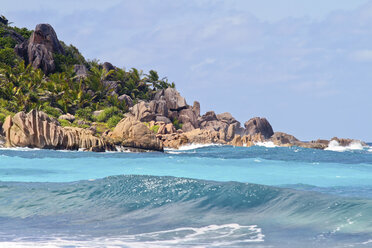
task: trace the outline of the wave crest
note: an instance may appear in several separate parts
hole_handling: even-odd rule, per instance
[[[346,146],[341,146],[338,141],[334,140],[331,140],[327,148],[325,150],[340,152],[348,151],[359,150],[363,150],[364,148],[361,142],[357,141],[352,142],[350,145]]]

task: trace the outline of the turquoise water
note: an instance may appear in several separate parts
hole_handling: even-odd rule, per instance
[[[263,147],[237,148],[226,146],[209,146],[195,149],[191,147],[187,150],[169,150],[164,153],[94,153],[23,149],[0,149],[0,247],[149,247],[372,247],[372,151],[369,146],[359,150],[346,150],[342,152],[313,150],[295,147],[289,148],[271,148]]]

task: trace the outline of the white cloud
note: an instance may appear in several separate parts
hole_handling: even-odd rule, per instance
[[[355,61],[362,62],[372,62],[372,49],[370,50],[366,49],[368,50],[361,50],[355,51],[350,54],[350,58]]]

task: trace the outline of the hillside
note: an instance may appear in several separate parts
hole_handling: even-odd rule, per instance
[[[157,72],[152,70],[145,75],[141,70],[134,68],[127,70],[123,68],[118,68],[107,62],[101,63],[97,60],[86,60],[75,46],[71,45],[67,46],[63,41],[59,41],[53,28],[47,24],[39,24],[34,31],[23,28],[14,27],[9,25],[5,17],[1,17],[0,22],[0,123],[4,122],[5,117],[21,111],[28,112],[32,109],[42,110],[51,116],[57,118],[68,113],[76,116],[72,122],[61,120],[61,125],[67,125],[87,127],[94,121],[101,123],[104,129],[114,127],[127,111],[140,100],[149,100],[157,90],[175,86],[174,83],[169,83],[167,78],[160,79]]]

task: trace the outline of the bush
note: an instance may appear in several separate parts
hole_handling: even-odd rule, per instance
[[[182,128],[183,125],[180,123],[179,124],[179,120],[176,118],[174,118],[172,122],[174,126],[177,130]]]
[[[3,124],[6,118],[6,115],[4,113],[0,113],[0,124]]]
[[[9,36],[5,36],[7,37],[0,37],[0,47],[7,48],[11,48],[13,49],[16,45],[17,44],[16,41]]]
[[[158,131],[160,126],[159,125],[155,125],[151,128],[149,129],[156,134],[157,134]]]
[[[120,121],[121,121],[122,117],[123,116],[115,115],[111,117],[110,117],[107,122],[108,127],[111,128],[115,127]]]
[[[54,58],[57,72],[62,72],[66,70],[66,68],[75,64],[86,64],[86,61],[77,48],[72,45],[68,46],[64,44],[61,40],[61,44],[65,51],[65,55],[59,54],[54,54]]]
[[[57,109],[53,107],[46,105],[48,106],[44,106],[42,110],[44,112],[49,115],[53,117],[58,118],[61,114],[60,110]]]
[[[17,60],[17,56],[12,48],[6,48],[4,49],[0,49],[0,64],[3,63],[10,66],[15,66]]]
[[[78,109],[75,113],[75,115],[76,117],[84,120],[91,121],[93,120],[92,109],[88,107],[83,109]]]
[[[62,119],[58,119],[58,121],[61,125],[62,127],[73,126],[72,123],[71,123],[67,120]]]
[[[96,121],[99,122],[104,122],[108,121],[111,117],[116,116],[122,117],[122,113],[120,109],[116,107],[110,107],[105,109],[104,109],[102,113],[101,113],[96,117]]]

